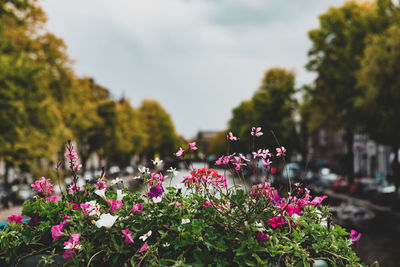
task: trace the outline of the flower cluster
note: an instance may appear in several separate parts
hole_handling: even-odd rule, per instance
[[[76,181],[69,187],[70,194],[64,194],[62,199],[52,195],[54,188],[45,177],[31,185],[33,190],[43,194],[47,198],[35,198],[24,203],[23,215],[31,218],[29,224],[22,223],[22,216],[10,215],[8,228],[0,232],[0,249],[6,253],[0,255],[0,264],[7,266],[14,265],[34,249],[61,254],[68,265],[122,265],[126,264],[152,266],[183,265],[215,265],[228,266],[232,265],[277,266],[284,264],[292,266],[311,265],[318,259],[328,260],[335,266],[363,266],[352,249],[352,244],[356,245],[362,235],[354,230],[349,233],[339,226],[331,226],[329,210],[322,203],[328,196],[312,196],[308,189],[297,183],[290,192],[281,192],[267,181],[251,186],[249,192],[236,185],[228,189],[226,176],[211,168],[195,168],[176,186],[167,186],[166,179],[171,179],[162,172],[163,161],[157,157],[153,160],[154,170],[144,167],[138,169],[146,187],[145,191],[133,193],[119,186],[123,179],[112,180],[109,185],[103,171],[94,185],[87,184],[77,188]],[[285,157],[286,149],[280,145],[274,156],[268,149],[257,149],[247,156],[240,153],[233,153],[219,158],[216,163],[232,170],[233,174],[241,175],[242,166],[255,166],[255,162],[262,161],[265,167],[270,166],[272,157]],[[179,157],[198,149],[195,142],[188,144],[188,148],[174,153]],[[66,156],[75,164],[78,157],[69,142]],[[263,135],[260,127],[253,127],[250,134],[255,138]],[[27,249],[26,240],[35,240],[35,247]],[[227,137],[228,142],[238,141],[230,131]],[[176,176],[177,170],[171,167],[168,172]],[[183,185],[188,190],[181,190]],[[271,172],[273,168],[265,168]]]
[[[216,188],[226,188],[227,186],[227,181],[225,176],[221,174],[217,173],[219,172],[214,169],[203,168],[199,169],[194,169],[190,172],[190,176],[184,177],[183,179],[183,183],[184,183],[186,187],[196,187],[197,191],[202,191],[203,188],[209,186],[207,185],[211,185]]]
[[[31,186],[33,191],[37,191],[42,193],[42,194],[46,196],[50,196],[53,193],[54,189],[53,184],[52,184],[48,181],[50,181],[49,177],[47,180],[44,176],[40,180],[36,180]]]

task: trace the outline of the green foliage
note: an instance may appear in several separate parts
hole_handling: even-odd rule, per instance
[[[356,105],[364,111],[364,127],[369,135],[376,140],[381,143],[389,145],[394,148],[400,148],[400,141],[396,133],[400,130],[400,109],[398,104],[400,100],[400,79],[399,75],[400,69],[400,26],[394,25],[383,33],[370,38],[365,50],[365,54],[361,62],[361,67],[358,73],[358,81],[359,87],[364,88],[363,93],[357,100]]]
[[[138,110],[140,119],[143,123],[143,129],[147,136],[147,144],[144,149],[144,153],[148,156],[153,158],[156,153],[158,153],[162,156],[169,155],[170,151],[174,151],[181,141],[176,133],[174,125],[169,115],[157,101],[153,100],[144,100]]]
[[[23,214],[32,217],[38,214],[39,224],[35,226],[13,223],[0,233],[0,260],[8,264],[14,264],[29,254],[46,253],[55,255],[64,253],[64,244],[69,238],[71,233],[81,233],[79,241],[82,247],[75,252],[73,257],[67,261],[66,265],[86,266],[89,262],[94,265],[104,264],[119,265],[129,263],[133,266],[141,265],[150,266],[204,266],[208,265],[229,266],[311,266],[315,260],[320,259],[327,261],[333,266],[363,266],[353,251],[349,233],[339,226],[326,224],[327,217],[331,215],[328,208],[324,206],[318,208],[312,205],[305,205],[300,215],[290,216],[272,199],[263,194],[247,194],[241,189],[224,189],[209,185],[200,190],[190,186],[185,193],[174,187],[167,187],[162,200],[158,203],[138,193],[132,193],[117,184],[113,186],[125,193],[122,208],[112,213],[119,217],[110,228],[98,227],[93,224],[99,219],[98,215],[84,215],[81,208],[74,210],[66,203],[78,199],[80,204],[94,200],[99,203],[101,213],[107,213],[111,206],[105,199],[117,199],[117,195],[110,186],[104,199],[95,193],[95,188],[89,184],[85,186],[86,191],[79,191],[78,196],[67,195],[63,201],[54,202],[39,198],[24,203]],[[51,239],[51,227],[60,224],[68,214],[70,222],[63,227],[64,236],[55,242]],[[268,224],[268,220],[279,215],[284,217],[285,223],[275,228]],[[147,238],[148,249],[141,253],[137,252],[145,243],[138,238],[149,231],[153,233]],[[135,243],[125,244],[122,229],[129,229]],[[144,208],[137,213],[131,213],[132,203],[142,203]],[[260,230],[269,237],[269,241],[259,241],[255,236]],[[302,189],[298,188],[293,194],[302,199]],[[51,257],[46,257],[41,262],[51,262]],[[204,201],[211,201],[213,205],[205,206]],[[182,219],[189,219],[190,222],[183,224]],[[272,187],[269,192],[275,192]]]
[[[263,147],[276,147],[277,143],[270,131],[273,130],[279,141],[285,144],[292,151],[299,150],[298,136],[295,129],[295,123],[293,118],[295,109],[297,105],[294,95],[296,91],[294,85],[294,81],[295,77],[294,73],[283,68],[272,68],[267,70],[260,86],[251,99],[243,102],[232,111],[232,117],[229,123],[229,129],[235,134],[243,138],[233,144],[233,150],[242,151],[251,146],[252,142],[252,138],[248,134],[254,126],[262,127],[265,133],[269,138],[264,138],[259,145]]]

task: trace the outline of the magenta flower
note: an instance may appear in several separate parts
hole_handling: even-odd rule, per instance
[[[67,202],[66,205],[70,205],[69,204],[73,206],[72,209],[75,210],[79,208],[79,207],[76,203],[72,202]]]
[[[46,197],[46,201],[48,202],[52,201],[57,202],[58,200],[58,196],[56,195],[52,195],[48,197]]]
[[[145,242],[145,243],[140,249],[138,252],[140,253],[148,249],[147,242]]]
[[[22,223],[23,219],[21,216],[15,214],[10,216],[9,215],[8,219],[11,224],[14,220],[16,222],[14,223],[20,224],[18,223]]]
[[[73,257],[75,253],[76,250],[81,248],[81,246],[79,242],[79,239],[81,234],[79,233],[71,233],[71,236],[69,240],[65,242],[64,243],[64,247],[65,251],[63,254],[63,258],[67,259]]]
[[[111,213],[112,213],[120,209],[123,205],[123,204],[122,200],[114,201],[116,200],[110,199],[106,199],[107,202],[111,205],[110,212]]]
[[[252,136],[256,136],[258,137],[263,135],[263,133],[261,131],[261,127],[252,127],[251,134]]]
[[[58,240],[61,237],[65,235],[65,234],[63,231],[62,233],[63,227],[64,226],[62,222],[58,225],[55,225],[51,227],[51,231],[52,237],[54,242]]]
[[[240,170],[241,166],[247,166],[247,164],[242,162],[242,161],[241,157],[234,156],[236,157],[234,157],[235,161],[234,163],[233,161],[233,165],[235,165],[235,170],[238,170],[236,171]]]
[[[264,241],[268,241],[269,239],[269,237],[265,234],[261,233],[263,232],[258,231],[256,234],[256,240],[261,241],[261,242]]]
[[[275,228],[285,223],[285,221],[282,216],[278,216],[278,217],[271,218],[268,222],[273,228]]]
[[[278,153],[275,155],[279,157],[280,156],[285,156],[286,150],[282,145],[280,148],[276,148],[276,152]]]
[[[215,165],[222,165],[223,163],[224,156],[220,156],[222,157],[219,157],[215,163]]]
[[[351,231],[350,229],[350,235],[351,241],[357,245],[359,240],[361,237],[361,233],[359,233],[356,231],[352,229]]]
[[[140,211],[143,207],[143,204],[142,203],[138,203],[138,204],[133,203],[133,207],[132,208],[131,213],[136,214],[142,212]]]
[[[256,152],[253,151],[252,153],[253,157],[253,159],[259,158],[257,157],[262,157],[263,156],[262,151],[262,149],[260,149]]]
[[[106,182],[104,181],[105,177],[100,177],[102,178],[98,178],[97,183],[93,185],[98,189],[102,189],[107,188]]]
[[[148,196],[154,198],[156,198],[163,195],[164,190],[161,184],[159,183],[155,186],[150,188],[150,191],[148,192]]]
[[[174,154],[178,157],[182,157],[180,156],[184,157],[186,153],[186,150],[183,150],[180,146],[180,149]]]
[[[125,236],[125,240],[124,242],[125,244],[129,244],[134,243],[134,241],[132,237],[128,228],[124,230],[122,230],[122,232]]]
[[[230,141],[237,141],[238,139],[238,138],[234,136],[232,132],[229,132],[227,136],[227,140]]]
[[[198,149],[196,146],[196,142],[191,142],[193,143],[189,143],[189,149],[190,151],[194,151]]]
[[[209,201],[203,201],[203,206],[207,207],[211,205],[213,204]]]
[[[316,206],[318,208],[321,204],[324,199],[328,198],[329,197],[325,195],[320,197],[319,196],[315,197],[310,203],[312,205]]]
[[[62,223],[63,225],[64,226],[70,223],[70,216],[64,216]]]
[[[45,177],[43,177],[39,180],[37,180],[33,183],[35,184],[31,184],[32,190],[35,191],[41,192],[45,195],[50,196],[54,190],[54,189],[53,185],[48,181],[50,181],[49,177],[47,180]]]

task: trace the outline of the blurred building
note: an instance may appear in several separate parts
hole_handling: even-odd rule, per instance
[[[340,173],[345,173],[346,157],[347,149],[343,130],[333,132],[322,128],[315,131],[309,136],[307,145],[308,149],[308,158],[309,166],[318,169],[324,167],[330,168],[333,172]],[[373,177],[379,179],[383,179],[390,175],[391,175],[391,162],[393,158],[390,147],[379,144],[369,139],[367,135],[356,134],[354,137],[353,151],[354,157],[354,172],[357,177]]]

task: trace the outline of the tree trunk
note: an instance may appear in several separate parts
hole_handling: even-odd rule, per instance
[[[393,179],[395,183],[395,192],[393,200],[393,207],[396,207],[397,209],[400,207],[397,207],[398,197],[398,191],[400,183],[400,167],[398,154],[399,146],[395,146],[393,147],[393,151],[395,154],[391,168],[392,166]]]
[[[7,161],[5,161],[5,171],[3,179],[3,183],[5,191],[8,192],[9,190],[9,184],[8,179],[9,173],[10,163]]]
[[[349,181],[349,184],[353,184],[354,180],[354,155],[353,150],[354,138],[353,131],[350,129],[346,129],[345,138],[346,138],[347,154],[346,159],[347,167],[346,169]]]

